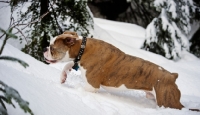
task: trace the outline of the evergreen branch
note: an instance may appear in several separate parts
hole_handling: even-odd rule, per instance
[[[0,61],[1,59],[4,60],[14,61],[20,63],[24,68],[25,66],[25,68],[29,66],[27,63],[19,59],[13,57],[7,56],[0,56]]]
[[[27,43],[28,43],[28,42],[25,36],[19,28],[15,27],[15,29],[19,30],[17,31],[21,33]]]
[[[12,32],[12,28],[7,30],[8,31],[6,31],[1,28],[0,27],[0,31],[8,36],[8,38],[16,38],[18,37],[10,32]]]
[[[8,101],[5,97],[1,96],[0,97],[0,102],[2,106],[3,106],[5,110],[7,110],[5,104],[3,103],[3,99],[5,102],[9,102]]]
[[[24,29],[31,24],[41,21],[43,17],[44,18],[49,12],[50,11],[47,12],[41,16],[40,17],[38,20],[32,21],[26,24],[22,23],[20,25],[19,21],[16,25],[15,23],[17,22],[13,22],[12,26],[11,24],[9,25],[11,25],[8,30],[11,29],[16,28],[16,26],[18,26],[27,25],[25,27],[20,30],[23,30]],[[6,36],[6,31],[0,28],[0,32],[1,31],[4,33],[0,36],[0,40],[5,34]],[[18,31],[16,33],[12,34],[12,35],[16,36],[14,34],[20,33],[19,32],[23,35],[22,32],[17,29]],[[15,38],[17,37],[13,37]],[[12,19],[12,18],[11,17],[11,19]],[[27,41],[27,40],[26,39],[26,41]],[[0,52],[0,54],[1,54],[1,53]]]
[[[5,34],[4,32],[0,37],[0,40]]]
[[[5,90],[1,88],[0,87],[0,91],[5,92]]]
[[[1,28],[0,27],[0,31],[3,33],[0,37],[0,39],[5,35],[7,35],[5,39],[7,38],[8,40],[9,37],[16,38],[18,37],[16,35],[11,33],[12,32],[9,32],[13,30],[9,30],[8,32],[4,30]],[[0,54],[1,54],[1,53],[0,52]]]
[[[49,12],[50,11],[47,12],[41,16],[40,17],[38,20],[35,20],[28,23],[20,23],[22,24],[18,23],[16,24],[10,27],[11,28],[15,28],[13,27],[19,26],[26,25],[26,27],[29,25],[33,24],[37,22],[41,21],[42,18],[46,16]]]
[[[64,33],[63,32],[63,31],[57,20],[57,18],[52,4],[50,3],[52,2],[49,3],[52,10],[52,13],[56,22],[56,24],[59,28],[60,34]],[[54,3],[53,2],[53,4],[54,4]]]
[[[4,30],[0,28],[0,30],[5,36],[6,34],[6,36],[3,42],[2,46],[0,50],[0,56],[2,54],[4,47],[7,41],[10,37],[15,38],[16,38],[18,37],[11,33],[12,31],[12,29],[11,29],[7,31]]]
[[[41,16],[40,17],[38,20],[32,21],[30,23],[26,24],[17,24],[17,26],[20,25],[18,26],[23,25],[27,25],[20,30],[23,30],[28,26],[37,22],[41,21],[49,12],[50,11],[47,12]],[[16,34],[20,32],[20,33],[22,32],[18,31],[13,34]],[[27,41],[26,39],[27,43],[29,42]],[[16,27],[16,26],[15,25],[15,27]],[[0,36],[0,38],[1,38],[1,37]]]
[[[135,13],[133,8],[131,4],[133,3],[130,4],[130,9],[133,16],[137,23],[138,23],[137,17],[134,15],[137,13]],[[135,2],[134,0],[133,2]]]
[[[11,25],[13,20],[14,23],[13,12],[14,11],[11,11],[10,20],[9,28]]]
[[[152,15],[147,11],[148,7],[147,10],[143,3],[141,3],[141,8],[143,12],[144,15],[145,13],[144,17],[145,15],[145,19],[144,19],[146,22],[147,23],[151,21],[151,19],[153,19]]]
[[[2,54],[3,50],[7,40],[8,40],[8,37],[7,34],[3,42],[2,46],[0,50],[0,56]]]
[[[44,18],[49,12],[50,11],[47,12],[41,16],[40,15],[39,21],[41,21],[43,17]]]
[[[31,114],[32,115],[34,115],[32,111],[29,107],[29,103],[21,98],[21,97],[17,90],[13,89],[13,88],[8,86],[4,83],[1,81],[0,80],[0,84],[5,88],[5,92],[4,93],[3,92],[4,96],[1,96],[0,99],[4,99],[4,101],[8,104],[10,104],[15,108],[14,104],[12,103],[12,99],[16,101],[19,105],[21,109],[23,109],[25,113],[27,112]]]

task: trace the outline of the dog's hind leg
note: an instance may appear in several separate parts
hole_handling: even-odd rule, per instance
[[[180,102],[180,98],[181,94],[180,91],[175,83],[171,84],[165,84],[160,83],[158,86],[157,84],[155,88],[156,94],[157,105],[161,107],[161,106],[173,108],[180,109],[184,108],[183,107],[183,106]]]

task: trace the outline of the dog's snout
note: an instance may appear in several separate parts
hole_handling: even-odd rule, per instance
[[[49,49],[47,47],[45,48],[43,48],[43,52],[45,52]]]

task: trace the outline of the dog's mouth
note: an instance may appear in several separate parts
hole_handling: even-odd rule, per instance
[[[56,60],[49,60],[45,58],[45,61],[48,63],[56,63],[58,61]]]

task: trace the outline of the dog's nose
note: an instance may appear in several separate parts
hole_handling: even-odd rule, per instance
[[[48,50],[47,47],[45,48],[43,48],[43,52],[46,52]]]

